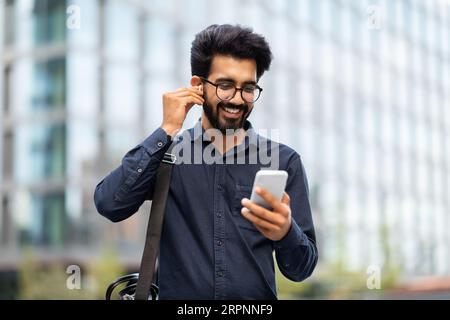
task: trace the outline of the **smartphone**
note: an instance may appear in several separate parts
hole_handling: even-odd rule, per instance
[[[270,205],[254,191],[255,187],[258,186],[266,189],[278,199],[281,201],[286,186],[288,175],[287,171],[280,170],[266,170],[262,169],[256,173],[250,200],[268,209],[272,209]]]

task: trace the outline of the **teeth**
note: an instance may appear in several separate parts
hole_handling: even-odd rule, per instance
[[[224,107],[225,110],[230,113],[235,114],[239,112],[241,110],[237,109],[232,109]]]

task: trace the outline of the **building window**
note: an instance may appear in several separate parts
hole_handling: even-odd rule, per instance
[[[61,43],[66,39],[66,1],[62,0],[40,0],[38,1],[34,1],[34,7],[33,11],[34,15],[34,35],[35,43],[38,45],[49,43]]]

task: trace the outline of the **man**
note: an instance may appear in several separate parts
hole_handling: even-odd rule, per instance
[[[172,144],[179,148],[178,154],[184,160],[174,165],[166,207],[159,254],[158,284],[160,289],[159,299],[277,299],[275,280],[273,251],[280,271],[292,281],[302,281],[312,274],[318,259],[314,229],[309,201],[306,175],[299,155],[290,148],[258,135],[247,120],[262,90],[256,83],[270,66],[272,55],[268,44],[264,38],[247,28],[228,25],[212,25],[196,35],[191,47],[191,86],[163,94],[163,117],[161,126],[140,144],[125,155],[121,165],[97,185],[94,196],[97,209],[102,215],[115,222],[125,219],[135,213],[145,200],[152,200],[157,170],[164,154]],[[289,174],[286,190],[281,201],[260,187],[259,193],[272,208],[267,210],[249,200],[256,171],[273,165]],[[197,125],[181,134],[180,130],[188,112],[196,104],[203,106],[203,113]],[[264,158],[260,154],[265,145],[272,161],[263,163]]]

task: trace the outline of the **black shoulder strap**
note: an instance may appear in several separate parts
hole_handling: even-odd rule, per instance
[[[139,276],[137,283],[135,297],[136,300],[148,300],[155,270],[156,261],[159,248],[164,214],[171,177],[172,167],[176,161],[176,157],[170,153],[175,143],[174,141],[169,149],[165,154],[157,173],[153,198],[148,224],[144,249],[141,261]]]

